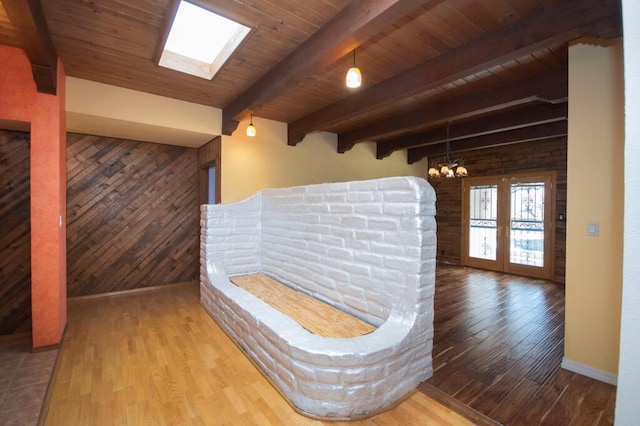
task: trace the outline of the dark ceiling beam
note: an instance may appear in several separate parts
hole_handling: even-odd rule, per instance
[[[566,136],[567,134],[567,121],[563,120],[534,126],[527,127],[465,139],[450,141],[450,152],[456,152],[474,150],[542,140]],[[438,156],[446,154],[446,142],[422,147],[409,149],[407,153],[408,164],[412,164],[419,161],[423,158],[428,157]]]
[[[245,91],[223,108],[223,134],[229,135],[237,126],[237,119],[248,111],[255,111],[278,97],[321,69],[334,62],[376,34],[428,2],[430,0],[353,0],[341,11]]]
[[[441,86],[476,73],[535,52],[546,47],[559,45],[583,36],[606,38],[621,34],[620,0],[563,0],[503,28],[448,52],[335,103],[288,124],[288,145],[295,145],[301,141],[307,133],[359,116],[391,103]]]
[[[483,116],[477,119],[457,124],[453,123],[449,125],[449,140],[467,139],[527,127],[558,121],[567,120],[568,108],[566,101],[558,104],[538,104],[489,116]],[[395,151],[446,142],[447,136],[447,127],[443,126],[423,132],[397,138],[377,143],[377,159],[383,159]]]
[[[31,63],[33,77],[39,93],[57,94],[57,55],[45,19],[40,0],[2,0],[2,4],[11,23],[14,27],[25,51]]]
[[[555,70],[538,74],[525,79],[503,84],[497,88],[492,87],[464,97],[455,98],[427,105],[417,110],[396,115],[382,121],[338,135],[338,152],[342,153],[348,151],[357,143],[368,141],[377,141],[408,133],[417,132],[448,121],[454,121],[530,103],[540,102],[541,98],[553,100],[565,98],[568,94],[568,73],[567,68],[563,67]]]

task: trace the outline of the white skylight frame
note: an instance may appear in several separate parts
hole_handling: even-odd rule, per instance
[[[158,65],[209,80],[214,76],[252,29],[229,19],[223,17],[185,0],[181,0],[159,61]]]

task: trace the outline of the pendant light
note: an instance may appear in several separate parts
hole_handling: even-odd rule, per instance
[[[250,124],[247,126],[246,131],[246,135],[250,137],[255,137],[257,133],[256,127],[253,125],[252,120],[252,114],[250,114]]]
[[[360,70],[356,67],[355,56],[355,48],[353,51],[353,65],[348,71],[346,75],[346,86],[350,88],[357,88],[361,86],[362,78]]]

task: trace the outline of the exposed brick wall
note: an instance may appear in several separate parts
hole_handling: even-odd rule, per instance
[[[557,171],[556,188],[556,215],[562,213],[566,215],[567,181],[566,165],[567,157],[567,141],[565,137],[546,141],[526,143],[488,149],[456,153],[456,157],[463,157],[467,168],[471,176],[475,177],[539,171]],[[437,194],[436,217],[438,229],[438,238],[437,257],[438,261],[457,265],[461,264],[461,245],[462,231],[461,227],[462,181],[458,179],[435,179],[430,181]],[[555,281],[564,283],[565,273],[566,241],[566,223],[555,220]]]
[[[268,190],[264,192],[262,228],[262,255],[263,269],[281,281],[288,283],[305,291],[375,325],[379,325],[386,320],[396,298],[405,296],[407,275],[417,276],[423,264],[434,256],[431,248],[422,246],[428,236],[435,240],[433,217],[418,217],[418,211],[434,213],[423,198],[422,205],[416,205],[416,197],[403,180],[384,180],[332,184],[293,188],[289,190]]]
[[[225,273],[229,276],[235,276],[254,273],[261,271],[261,217],[262,197],[258,195],[239,203],[219,204],[214,207],[207,205],[201,205],[201,266],[204,258],[214,256],[218,264],[223,265]]]
[[[265,191],[243,203],[202,207],[201,286],[201,301],[204,307],[245,350],[280,389],[284,395],[302,411],[322,417],[348,417],[366,414],[391,405],[432,374],[431,359],[433,332],[433,298],[435,274],[435,248],[434,191],[423,179],[405,177],[356,182],[318,185]],[[287,284],[327,301],[380,327],[372,333],[351,339],[328,339],[312,334],[287,317],[229,281],[227,275],[256,272],[256,268]],[[241,271],[244,259],[257,253],[260,261],[247,263],[246,271]],[[258,205],[260,218],[256,227],[256,209]],[[237,214],[244,205],[245,214]]]

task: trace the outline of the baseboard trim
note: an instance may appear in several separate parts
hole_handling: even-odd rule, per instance
[[[133,289],[110,292],[91,295],[70,297],[66,300],[70,303],[75,303],[87,300],[100,299],[148,292],[170,289],[182,286],[194,286],[199,284],[199,281],[190,281],[178,283],[162,285],[145,287]]]
[[[425,381],[420,384],[417,389],[426,396],[465,418],[474,424],[480,426],[500,426],[500,423],[481,413],[469,406],[457,400],[453,397],[447,394],[436,387],[430,384]]]
[[[6,335],[0,335],[0,346],[9,345],[20,343],[31,342],[32,338],[32,334],[29,330],[29,332],[25,332],[17,333]]]
[[[612,385],[617,386],[617,375],[612,373],[597,369],[568,359],[564,357],[561,364],[562,368],[588,377]]]
[[[66,323],[65,326],[61,335],[60,340],[58,343],[50,345],[34,347],[32,345],[31,352],[34,353],[45,352],[47,351],[60,349],[63,341],[66,334],[67,327]]]
[[[31,349],[31,353],[37,353],[60,349],[61,345],[61,343],[57,343],[57,344],[48,345],[44,346],[32,347]]]
[[[57,379],[57,375],[60,363],[62,352],[65,348],[64,342],[66,335],[67,328],[65,324],[65,328],[62,334],[61,340],[59,344],[58,352],[46,390],[42,405],[41,405],[38,419],[37,426],[44,426],[47,415],[48,415],[51,397],[51,391]]]

